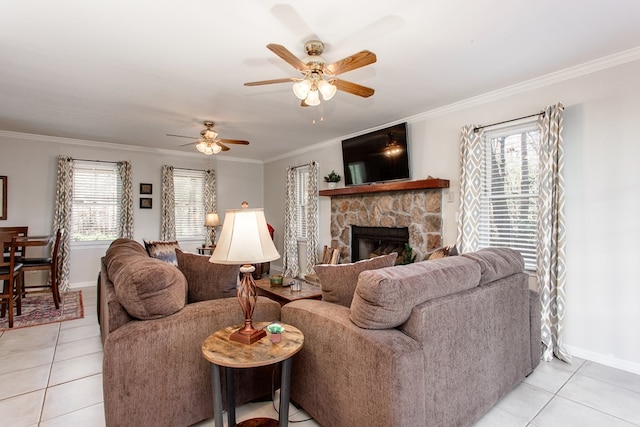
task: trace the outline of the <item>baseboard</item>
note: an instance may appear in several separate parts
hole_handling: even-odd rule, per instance
[[[96,287],[98,283],[94,280],[94,281],[81,282],[71,283],[69,285],[69,289],[77,289],[89,287]]]
[[[599,363],[604,365],[640,375],[640,364],[617,358],[611,355],[607,355],[587,350],[577,347],[566,345],[565,346],[568,352],[573,356]]]

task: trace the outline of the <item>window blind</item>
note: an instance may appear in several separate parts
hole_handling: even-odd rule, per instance
[[[308,184],[309,170],[308,166],[296,168],[295,185],[295,204],[296,208],[295,212],[296,218],[296,236],[298,240],[307,240],[307,217],[308,195]]]
[[[486,132],[484,137],[485,149],[485,170],[481,202],[480,247],[509,247],[518,251],[523,255],[526,270],[535,270],[536,264],[538,177],[538,168],[539,132],[535,121],[520,125]]]
[[[121,184],[118,177],[117,164],[113,163],[83,161],[75,160],[74,166],[71,235],[72,241],[89,241],[112,240],[118,238],[118,227],[120,211]]]
[[[204,172],[175,168],[174,173],[175,220],[176,230],[176,238],[181,239],[204,239],[205,235],[204,186]]]

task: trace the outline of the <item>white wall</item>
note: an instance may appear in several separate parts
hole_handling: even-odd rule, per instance
[[[408,118],[412,175],[413,179],[421,179],[429,175],[450,180],[454,201],[449,203],[449,195],[445,194],[443,205],[445,245],[456,240],[456,216],[459,200],[459,166],[458,155],[460,128],[467,124],[488,124],[536,113],[546,106],[561,101],[565,106],[564,138],[566,146],[567,296],[565,331],[565,345],[575,355],[640,374],[640,335],[637,330],[640,320],[640,282],[635,268],[640,257],[639,245],[640,227],[637,217],[640,210],[640,169],[637,164],[640,153],[640,139],[637,124],[640,111],[640,60],[627,63],[587,74],[594,66],[570,70],[433,111]],[[284,167],[312,160],[320,161],[322,174],[331,170],[342,171],[340,143],[329,143],[287,158],[265,164],[265,198],[269,216],[283,217],[283,193]],[[329,241],[329,207],[327,199],[321,203],[321,246]]]
[[[134,190],[134,239],[142,243],[142,239],[158,239],[160,234],[160,210],[161,168],[165,163],[178,167],[202,170],[212,168],[216,170],[217,184],[217,207],[222,222],[225,209],[240,208],[242,200],[246,200],[254,207],[261,207],[263,202],[262,186],[256,184],[262,182],[263,170],[262,163],[225,160],[196,153],[192,154],[167,151],[151,151],[133,147],[30,135],[21,135],[0,131],[0,175],[8,175],[8,220],[0,222],[0,226],[28,225],[30,234],[50,234],[51,230],[55,193],[57,162],[58,155],[65,155],[79,159],[112,161],[127,160],[131,161]],[[72,245],[70,260],[70,282],[72,287],[95,285],[100,266],[100,260],[109,244]],[[139,183],[153,183],[153,194],[149,196],[153,199],[153,209],[139,209]],[[203,241],[180,241],[181,247],[186,251],[194,251]],[[26,278],[37,283],[38,277]]]

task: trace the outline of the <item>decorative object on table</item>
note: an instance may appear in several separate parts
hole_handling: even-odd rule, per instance
[[[219,217],[217,213],[216,212],[206,213],[205,224],[205,226],[211,229],[211,246],[215,245],[216,233],[216,227],[220,225]]]
[[[240,271],[243,275],[237,294],[238,300],[244,315],[245,321],[244,326],[230,336],[230,340],[246,344],[252,344],[267,335],[265,331],[254,328],[252,322],[253,313],[257,302],[257,288],[251,273],[255,270],[254,264],[268,262],[278,259],[280,256],[275,247],[269,233],[263,209],[245,209],[226,210],[225,217],[220,239],[211,257],[210,262],[222,264],[242,264]]]
[[[152,198],[140,198],[140,203],[139,207],[142,209],[152,209]]]
[[[148,183],[141,183],[140,186],[140,194],[152,194],[152,184]]]
[[[341,176],[337,174],[333,169],[328,175],[324,177],[324,182],[328,183],[328,187],[329,189],[333,189],[335,188],[337,183],[341,180]]]
[[[7,176],[0,176],[0,220],[7,220]]]
[[[277,343],[281,342],[282,333],[284,333],[285,329],[283,326],[277,323],[269,324],[266,328],[270,335],[271,340],[273,343]]]
[[[302,289],[302,284],[301,282],[296,280],[291,283],[290,288],[292,292],[300,292]]]
[[[281,275],[275,275],[269,277],[271,287],[272,286],[282,286],[283,282],[283,276]]]
[[[13,329],[16,329],[72,320],[84,318],[82,291],[69,291],[60,294],[61,304],[59,309],[56,309],[53,299],[47,294],[31,294],[22,299],[22,315],[14,317],[14,322]],[[8,329],[8,322],[6,318],[0,318],[0,331]]]

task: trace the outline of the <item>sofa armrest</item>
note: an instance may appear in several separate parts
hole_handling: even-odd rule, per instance
[[[300,405],[322,425],[332,425],[338,418],[341,425],[420,425],[420,421],[425,419],[423,356],[421,344],[396,329],[370,330],[359,328],[349,318],[349,308],[323,301],[311,300],[298,300],[282,307],[281,316],[283,322],[293,325],[300,329],[305,337],[303,349],[293,358],[291,399]]]
[[[163,318],[145,321],[133,320],[110,332],[105,341],[103,364],[103,385],[105,416],[107,426],[137,426],[148,425],[161,426],[190,425],[213,416],[212,393],[209,369],[210,365],[203,357],[201,351],[202,343],[212,333],[230,325],[243,323],[244,318],[236,298],[224,298],[190,304],[175,314]],[[258,369],[235,370],[234,375],[243,386],[236,389],[236,400],[238,404],[269,394],[271,385],[271,371]],[[280,304],[260,296],[254,314],[254,321],[274,321],[279,319]]]
[[[100,305],[98,312],[102,340],[103,344],[110,333],[127,323],[133,319],[126,311],[119,302],[116,296],[114,285],[109,279],[103,257],[101,270],[98,281],[99,293],[99,300],[98,304]]]

